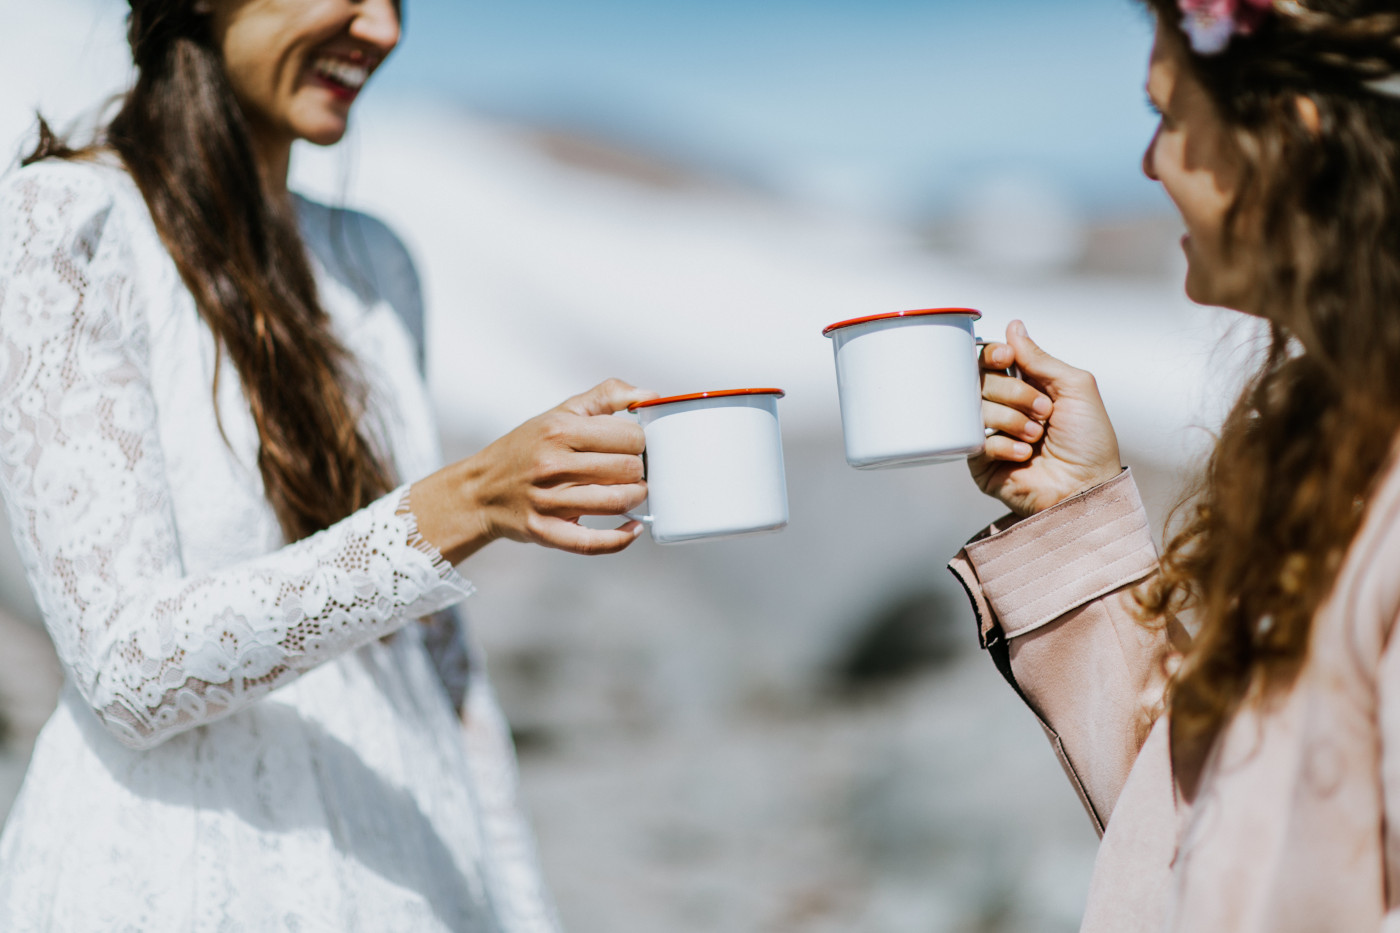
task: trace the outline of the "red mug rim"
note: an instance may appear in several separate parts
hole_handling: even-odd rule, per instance
[[[723,390],[700,392],[661,398],[633,403],[627,406],[628,411],[634,412],[640,409],[653,407],[671,403],[704,399],[740,396],[763,395],[774,395],[780,398],[785,396],[784,390],[775,388],[747,388],[741,389]]]
[[[970,316],[973,321],[981,320],[981,312],[970,308],[952,307],[948,308],[929,308],[886,313],[864,316],[832,324],[823,330],[823,336],[829,336],[833,331],[861,324],[884,320],[900,318],[956,314]]]

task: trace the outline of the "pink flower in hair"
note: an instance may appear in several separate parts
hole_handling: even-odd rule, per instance
[[[1208,56],[1222,53],[1235,35],[1249,35],[1261,24],[1273,7],[1272,0],[1177,0],[1183,15],[1182,27],[1189,39],[1193,50],[1198,54]]]

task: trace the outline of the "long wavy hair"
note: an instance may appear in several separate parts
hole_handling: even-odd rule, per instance
[[[226,355],[237,371],[259,435],[258,465],[269,501],[288,540],[298,540],[341,519],[393,487],[391,467],[360,426],[368,395],[349,354],[330,331],[292,205],[270,196],[258,170],[247,119],[230,85],[208,16],[195,0],[131,0],[127,34],[137,72],[136,81],[93,146],[74,150],[41,120],[39,145],[23,164],[49,158],[89,158],[102,148],[116,151],[141,191],[160,236],[215,338],[220,362]]]
[[[1270,323],[1271,336],[1264,361],[1228,415],[1197,489],[1177,510],[1178,527],[1166,542],[1161,573],[1137,595],[1145,615],[1156,620],[1190,612],[1197,633],[1168,690],[1173,753],[1189,794],[1216,736],[1242,704],[1266,698],[1291,685],[1306,658],[1314,617],[1329,594],[1400,433],[1400,100],[1369,89],[1365,83],[1400,72],[1400,16],[1392,0],[1311,0],[1274,10],[1260,28],[1215,57],[1196,56],[1185,44],[1175,0],[1145,0],[1170,41],[1179,41],[1192,73],[1206,88],[1233,139],[1244,169],[1244,180],[1226,220],[1231,261],[1251,263],[1258,312]],[[1315,103],[1321,126],[1310,130],[1297,108],[1300,94]]]

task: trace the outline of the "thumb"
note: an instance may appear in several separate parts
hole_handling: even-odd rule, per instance
[[[1053,396],[1056,390],[1077,375],[1079,371],[1044,351],[1030,338],[1025,325],[1017,319],[1009,325],[1007,331],[1007,341],[1015,353],[1016,363],[1024,374],[1029,376]]]
[[[631,404],[660,397],[658,393],[639,389],[621,380],[615,379],[608,379],[584,393],[570,398],[561,405],[560,409],[582,416],[609,415],[625,409]]]

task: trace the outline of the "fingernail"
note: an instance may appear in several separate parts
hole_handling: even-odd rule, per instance
[[[1011,323],[1010,329],[1018,335],[1023,337],[1027,335],[1027,330],[1023,322],[1016,320]]]
[[[1034,414],[1042,418],[1047,418],[1053,413],[1053,404],[1048,398],[1041,396],[1034,401],[1032,408]]]
[[[1032,453],[1032,449],[1030,445],[1018,442],[1013,447],[1013,455],[1020,459],[1025,459],[1030,457]]]
[[[1008,366],[1013,362],[1014,357],[1009,348],[1003,347],[999,347],[994,353],[994,363],[1004,367]]]

